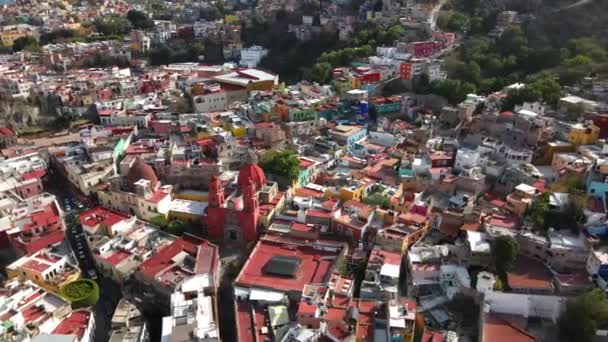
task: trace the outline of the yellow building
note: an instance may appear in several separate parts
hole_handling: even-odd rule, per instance
[[[204,191],[192,190],[183,190],[176,194],[175,193],[175,198],[185,200],[194,201],[207,202],[208,198],[208,192]]]
[[[339,189],[339,196],[341,200],[345,202],[350,200],[357,201],[361,201],[363,197],[363,193],[364,187],[360,185],[353,185],[349,186],[345,186]]]
[[[181,199],[175,199],[170,203],[170,208],[168,214],[168,220],[171,221],[178,220],[184,223],[191,223],[195,224],[200,222],[204,213],[204,211],[207,206],[207,202],[189,200]]]
[[[226,24],[231,24],[239,21],[239,17],[236,15],[226,15],[224,19]]]
[[[3,45],[7,47],[11,47],[17,39],[24,37],[31,36],[38,40],[39,36],[37,28],[33,26],[25,24],[16,25],[4,26],[0,32],[0,39]]]
[[[6,267],[8,279],[17,278],[21,281],[31,281],[48,291],[59,294],[61,288],[67,284],[80,278],[81,274],[77,266],[70,264],[66,256],[56,254],[44,249],[31,256],[24,256]]]
[[[231,130],[232,135],[238,138],[243,137],[245,137],[247,134],[247,128],[245,127],[232,127]]]
[[[581,124],[580,123],[572,125],[568,137],[568,141],[573,144],[578,146],[581,145],[587,145],[594,144],[599,138],[600,128],[590,123]]]

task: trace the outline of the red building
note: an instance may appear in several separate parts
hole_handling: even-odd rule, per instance
[[[358,67],[353,70],[357,73],[357,78],[361,83],[365,84],[372,83],[376,83],[380,81],[381,77],[381,75],[379,71],[373,70],[369,68],[362,67]]]
[[[238,183],[239,191],[229,192],[222,184],[221,180],[214,176],[210,180],[207,212],[203,219],[203,223],[206,224],[210,238],[215,239],[223,239],[233,241],[253,241],[257,240],[258,234],[259,212],[258,191],[265,187],[267,183],[264,172],[258,165],[250,163],[241,169],[238,176]]]
[[[31,198],[26,205],[19,207],[14,210],[13,215],[15,217],[14,224],[20,224],[18,226],[6,231],[9,240],[12,247],[20,253],[30,255],[44,248],[61,243],[65,239],[64,224],[54,197],[48,194],[44,194],[35,198]]]
[[[600,135],[599,136],[600,138],[604,138],[608,136],[608,113],[600,114],[595,113],[592,117],[592,120],[595,126],[599,127],[600,131]]]
[[[0,148],[5,148],[16,144],[17,142],[17,137],[15,133],[10,128],[4,127],[0,127]]]
[[[411,79],[412,67],[410,63],[402,63],[400,67],[400,76],[402,80],[407,80]]]
[[[441,44],[437,42],[433,41],[426,41],[424,42],[413,42],[409,44],[409,51],[417,58],[424,58],[429,57],[439,51]]]

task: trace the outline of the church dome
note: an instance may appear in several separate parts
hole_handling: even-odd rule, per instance
[[[257,190],[259,190],[267,184],[264,172],[257,164],[249,163],[240,169],[238,179],[239,188],[240,187],[242,188],[248,185],[250,181],[254,184]]]
[[[134,163],[131,167],[127,175],[127,180],[128,184],[132,187],[134,183],[141,179],[145,179],[150,181],[152,189],[154,189],[158,183],[158,179],[153,168],[143,160],[139,158],[137,158]]]

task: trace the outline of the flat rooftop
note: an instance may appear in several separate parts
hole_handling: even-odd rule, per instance
[[[260,240],[252,252],[249,258],[235,282],[241,286],[266,288],[281,291],[302,291],[305,285],[309,283],[320,283],[329,277],[329,273],[340,251],[331,252],[319,250],[309,246],[276,241]]]

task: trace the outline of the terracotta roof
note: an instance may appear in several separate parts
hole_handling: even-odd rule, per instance
[[[500,316],[493,314],[487,314],[485,317],[483,327],[483,338],[482,342],[533,342],[537,340],[536,338],[526,331],[507,320],[500,317]]]
[[[155,172],[153,168],[149,165],[141,158],[137,158],[129,171],[127,175],[127,182],[132,186],[136,182],[142,179],[150,180],[152,188],[155,188],[158,183],[158,179]]]
[[[552,275],[542,263],[531,258],[519,256],[517,261],[513,270],[507,273],[508,283],[510,287],[515,288],[536,289],[547,290],[552,288]]]

